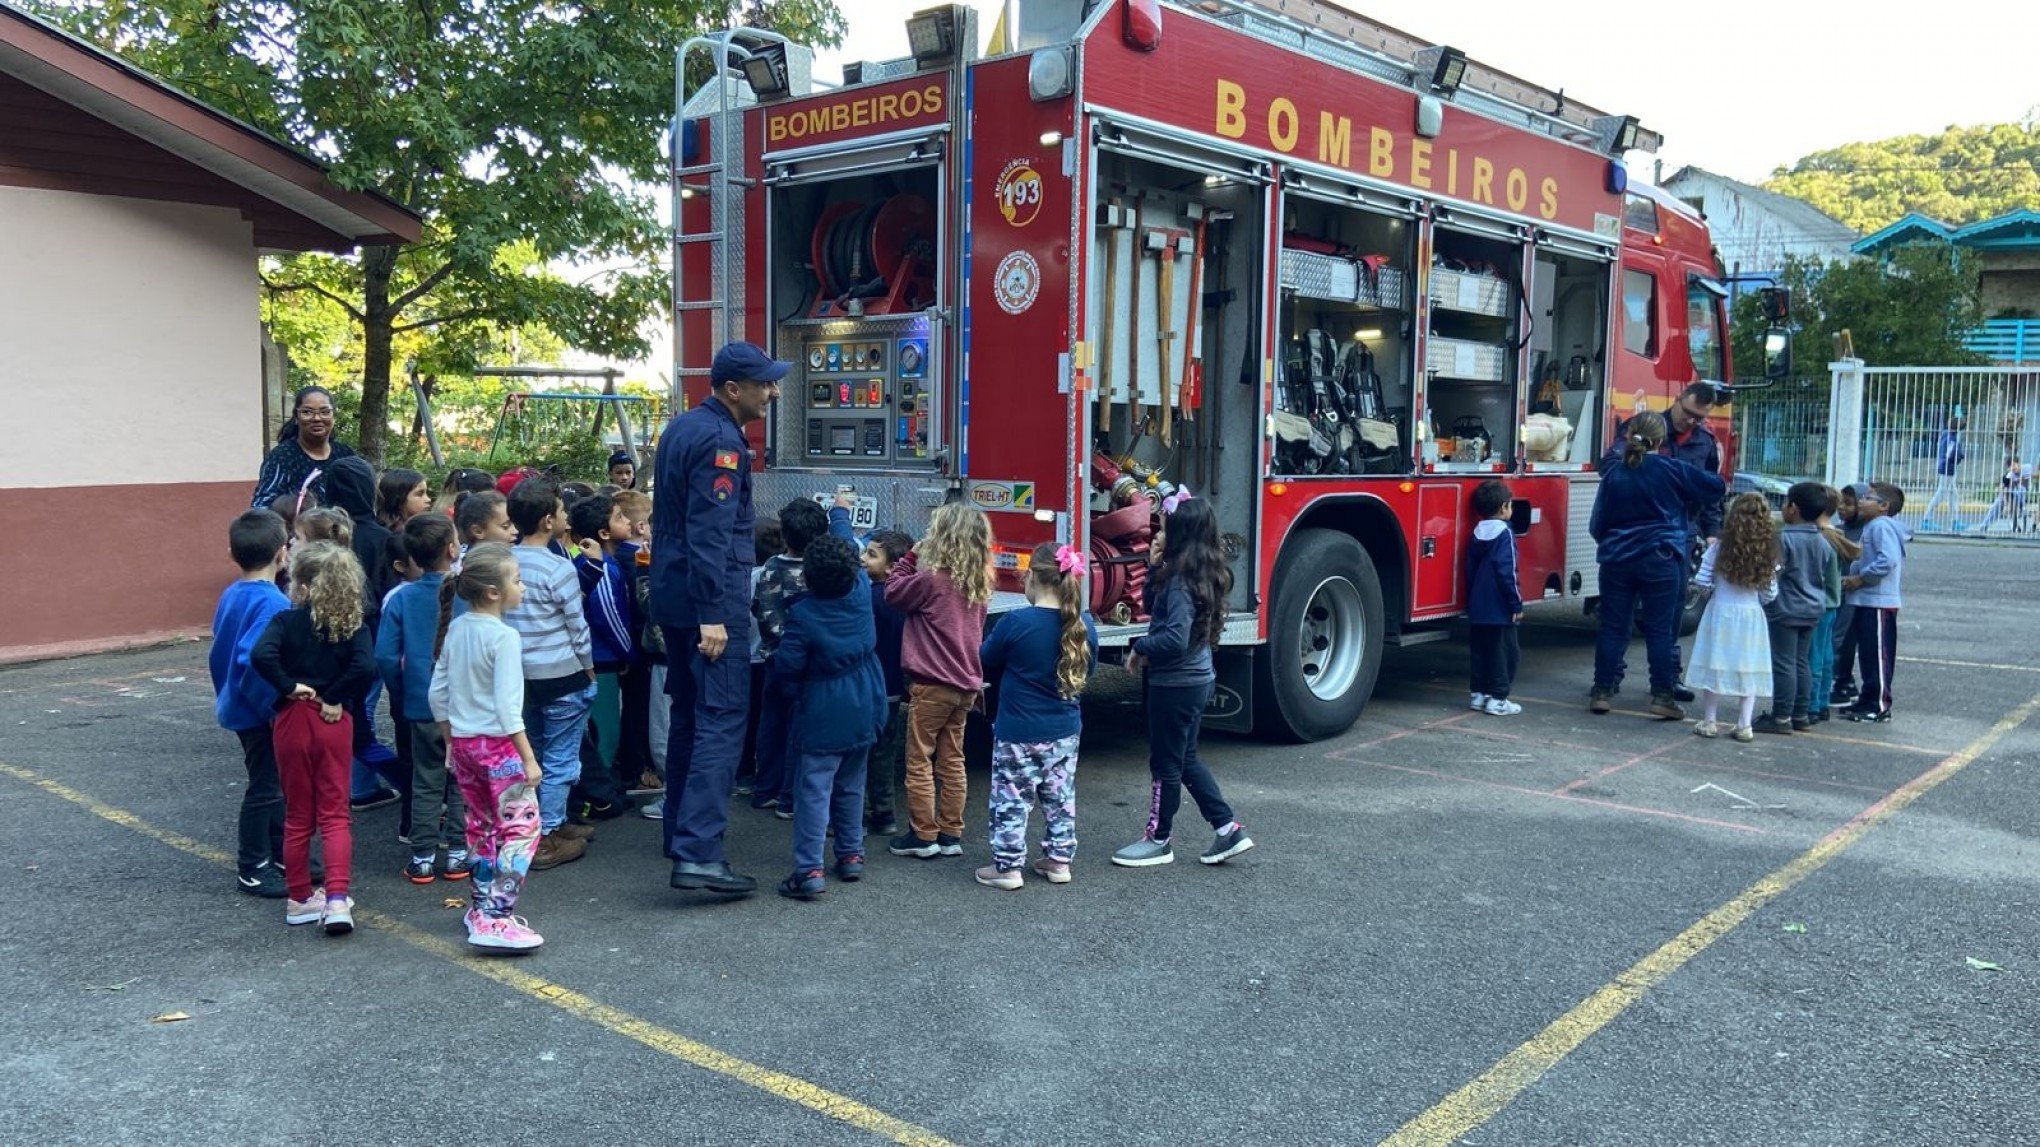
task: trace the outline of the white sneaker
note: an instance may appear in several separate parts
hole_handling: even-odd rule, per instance
[[[1469,708],[1474,711],[1484,711],[1489,701],[1488,695],[1480,692],[1472,692],[1470,696]]]
[[[353,902],[351,897],[342,896],[335,898],[328,898],[321,921],[324,931],[329,935],[344,935],[350,933],[354,927],[351,912]]]
[[[1522,713],[1522,708],[1519,704],[1504,698],[1488,698],[1482,710],[1489,715],[1502,716],[1512,716]]]
[[[285,912],[286,924],[294,926],[320,922],[327,908],[327,902],[323,889],[315,889],[307,900],[302,902],[286,897]]]
[[[664,797],[659,799],[647,802],[640,807],[640,815],[647,819],[662,820],[664,815],[663,811]]]

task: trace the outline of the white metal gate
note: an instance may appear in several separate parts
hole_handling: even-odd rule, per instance
[[[2040,448],[2040,367],[1868,367],[1856,359],[1830,364],[1832,381],[1827,479],[1832,484],[1876,480],[1898,486],[1905,494],[1904,517],[1916,532],[2035,537],[2033,516],[2026,509],[2026,496]]]

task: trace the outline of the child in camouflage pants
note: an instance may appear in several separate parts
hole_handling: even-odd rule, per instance
[[[1051,883],[1069,883],[1076,845],[1074,784],[1081,730],[1079,698],[1096,658],[1097,640],[1094,622],[1084,610],[1086,556],[1070,547],[1044,543],[1032,553],[1027,588],[1030,607],[1005,615],[985,640],[980,652],[986,678],[999,681],[999,708],[993,724],[994,742],[989,818],[994,865],[976,871],[978,883],[1005,890],[1021,888],[1028,849],[1027,827],[1031,806],[1039,800],[1047,826],[1040,859],[1033,870]]]

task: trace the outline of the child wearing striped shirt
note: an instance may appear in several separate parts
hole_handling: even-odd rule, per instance
[[[521,603],[502,616],[520,634],[524,683],[524,724],[542,771],[539,792],[542,837],[531,868],[542,870],[581,858],[592,832],[587,826],[567,824],[568,792],[580,776],[580,747],[596,692],[591,633],[585,616],[579,580],[571,562],[549,548],[567,531],[567,515],[556,484],[541,477],[527,477],[514,488],[508,499],[508,513],[521,541],[513,550],[525,591]]]

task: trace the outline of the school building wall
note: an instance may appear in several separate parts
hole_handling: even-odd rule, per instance
[[[220,588],[234,573],[225,552],[225,523],[247,504],[261,460],[258,277],[252,227],[237,209],[0,185],[0,533],[1,661],[111,647],[205,628]]]

